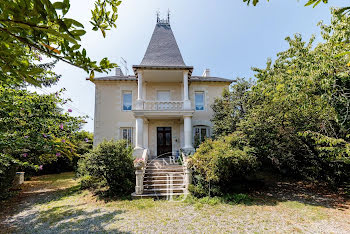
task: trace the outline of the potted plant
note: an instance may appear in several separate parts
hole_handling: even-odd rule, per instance
[[[136,158],[134,161],[134,167],[138,170],[142,169],[145,165],[145,162],[143,158]]]

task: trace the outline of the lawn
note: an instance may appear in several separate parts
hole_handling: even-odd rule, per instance
[[[85,233],[89,231],[94,232],[159,233],[190,233],[194,232],[204,233],[246,232],[253,233],[276,232],[280,233],[305,232],[350,233],[350,214],[347,201],[338,199],[336,194],[311,194],[301,189],[294,191],[284,184],[271,191],[251,194],[252,201],[246,204],[225,204],[213,201],[193,200],[186,202],[177,201],[129,200],[121,200],[107,201],[99,198],[86,190],[80,190],[73,173],[63,173],[56,175],[48,175],[34,178],[26,182],[21,193],[10,200],[0,204],[3,208],[0,217],[1,227],[0,232],[33,233]]]

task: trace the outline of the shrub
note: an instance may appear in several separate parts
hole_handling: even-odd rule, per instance
[[[0,200],[7,198],[9,194],[9,189],[12,187],[14,179],[16,174],[16,170],[18,166],[16,162],[11,156],[3,154],[0,154]]]
[[[43,168],[40,172],[40,174],[49,174],[56,173],[54,174],[71,171],[76,171],[78,162],[82,155],[86,154],[92,149],[93,141],[93,134],[89,132],[83,130],[83,131],[74,132],[70,140],[71,145],[73,153],[69,155],[62,154],[61,156],[45,164]],[[32,173],[39,174],[36,171]]]
[[[219,194],[229,192],[233,185],[234,181],[239,181],[252,174],[255,170],[258,164],[253,148],[249,147],[244,135],[240,132],[236,132],[232,134],[214,141],[209,139],[202,143],[190,161],[190,164],[194,170],[194,177],[195,187],[191,185],[191,190],[195,196],[203,196],[205,190],[215,195],[221,195]]]
[[[130,194],[133,190],[135,185],[135,177],[133,164],[132,151],[131,147],[128,147],[126,140],[115,141],[104,141],[88,153],[84,155],[78,164],[78,174],[82,179],[82,187],[87,187],[94,188],[106,185],[108,188],[109,195],[121,196]]]

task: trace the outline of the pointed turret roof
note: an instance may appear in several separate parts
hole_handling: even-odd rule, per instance
[[[157,23],[145,54],[140,66],[163,66],[178,67],[182,67],[186,66],[184,62],[180,51],[173,33],[168,20],[157,20]]]

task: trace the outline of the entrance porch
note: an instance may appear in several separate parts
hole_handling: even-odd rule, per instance
[[[147,158],[152,159],[164,156],[174,155],[182,149],[185,151],[188,150],[193,150],[192,139],[192,131],[191,116],[185,116],[181,118],[176,118],[172,117],[168,119],[163,119],[147,118],[144,116],[136,119],[136,133],[135,152],[142,152],[143,149],[148,149],[149,154]],[[139,154],[134,156],[139,157]]]

